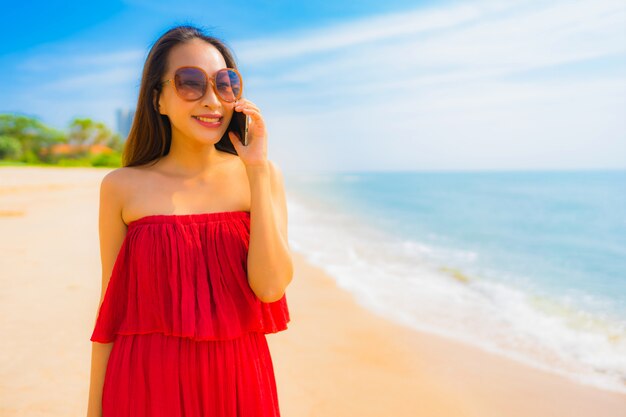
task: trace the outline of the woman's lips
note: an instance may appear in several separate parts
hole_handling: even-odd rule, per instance
[[[198,123],[205,127],[212,128],[213,128],[221,126],[222,122],[221,119],[217,122],[206,122],[202,121],[195,117],[193,117]]]

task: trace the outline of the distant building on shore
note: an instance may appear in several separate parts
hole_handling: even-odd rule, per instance
[[[126,109],[122,109],[118,108],[116,111],[117,121],[117,130],[121,137],[123,142],[125,142],[129,134],[132,123],[134,116],[134,110]]]
[[[90,154],[94,155],[103,154],[109,154],[115,152],[110,147],[100,144],[76,144],[56,143],[44,148],[40,149],[40,155],[57,155],[68,156],[84,154]]]

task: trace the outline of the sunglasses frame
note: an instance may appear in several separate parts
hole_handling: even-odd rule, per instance
[[[174,80],[178,71],[182,69],[189,68],[200,70],[204,74],[205,78],[212,86],[213,90],[216,95],[221,101],[229,103],[233,103],[240,99],[243,93],[243,79],[239,71],[235,68],[222,68],[217,71],[210,78],[205,70],[199,67],[195,66],[181,66],[175,70],[174,74],[174,78],[168,79],[159,83],[159,86],[162,86],[166,83]],[[233,71],[238,75],[240,83],[240,91],[239,95],[232,101],[224,100],[222,96],[218,93],[215,81],[215,78],[218,72],[222,71],[225,70],[229,70]],[[208,90],[199,98],[190,100],[182,97],[177,88],[175,81],[172,84],[176,93],[181,100],[190,101],[195,101],[199,100],[205,96]]]

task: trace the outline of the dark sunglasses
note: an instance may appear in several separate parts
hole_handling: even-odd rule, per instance
[[[229,103],[237,101],[241,97],[243,88],[243,82],[240,74],[235,68],[224,68],[217,71],[212,77],[208,77],[206,72],[202,69],[198,67],[188,66],[177,68],[173,79],[169,79],[164,81],[159,84],[161,86],[166,83],[174,80],[175,91],[180,98],[187,101],[194,101],[202,98],[206,94],[209,82],[212,84],[214,92],[221,100]]]

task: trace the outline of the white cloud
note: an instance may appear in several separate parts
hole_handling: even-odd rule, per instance
[[[626,43],[623,26],[626,22],[626,7],[617,8],[610,2],[603,8],[601,4],[571,3],[556,5],[546,9],[527,11],[525,15],[485,17],[481,19],[475,16],[480,6],[474,6],[474,12],[468,12],[469,6],[464,6],[465,13],[474,17],[472,23],[456,27],[458,10],[452,10],[447,32],[408,37],[362,36],[369,41],[342,48],[341,54],[327,57],[318,55],[312,60],[294,64],[274,60],[269,68],[276,69],[262,82],[276,84],[288,82],[311,84],[334,77],[344,82],[357,80],[360,84],[369,78],[368,86],[382,80],[382,86],[401,85],[407,81],[419,81],[419,84],[445,81],[454,82],[467,80],[469,72],[474,77],[493,77],[521,71],[575,62],[587,59],[626,53]],[[308,38],[290,41],[295,46],[287,47],[280,41],[256,41],[250,55],[261,54],[271,61],[281,54],[286,58],[294,57],[288,52],[309,53],[313,48],[306,47],[317,40],[316,33]],[[353,36],[351,24],[332,30],[335,43],[320,43],[315,52],[330,52],[348,43]],[[405,20],[398,24],[396,15],[392,20],[400,27],[418,27],[422,19],[418,11],[401,16]],[[383,75],[390,70],[399,71],[405,76],[388,82]],[[392,23],[375,25],[370,21],[358,25],[392,27]],[[248,51],[240,54],[248,58]],[[280,70],[286,63],[286,70]]]
[[[129,84],[134,81],[137,81],[138,73],[136,68],[123,67],[121,66],[103,70],[64,78],[59,80],[46,83],[41,86],[43,90],[54,92],[80,91],[89,92],[89,90],[98,89],[114,86],[119,86],[123,84]]]
[[[338,25],[334,27],[326,27],[297,34],[281,34],[271,38],[243,41],[234,44],[237,56],[243,61],[252,65],[266,63],[274,64],[276,60],[294,58],[305,56],[387,39],[392,39],[408,35],[414,35],[437,29],[448,28],[471,20],[479,16],[478,12],[475,7],[460,5],[447,10],[418,10],[407,12],[395,13],[359,20]]]
[[[17,69],[35,72],[45,72],[51,69],[76,70],[77,69],[93,69],[94,66],[105,66],[109,67],[132,66],[140,65],[145,58],[147,52],[139,50],[131,50],[91,53],[80,53],[68,51],[62,49],[54,53],[46,53],[34,56],[28,57],[17,65]]]
[[[292,60],[289,53],[267,67],[277,69],[252,80],[259,95],[276,97],[273,113],[292,116],[304,110],[309,122],[302,122],[301,141],[312,141],[324,149],[343,156],[340,169],[375,168],[477,168],[483,166],[520,168],[575,167],[624,167],[626,163],[626,127],[620,116],[626,107],[626,75],[602,64],[602,59],[626,58],[626,5],[618,1],[599,2],[520,3],[508,10],[493,11],[486,7],[464,6],[465,20],[460,24],[458,8],[441,10],[441,14],[451,10],[449,24],[441,23],[438,30],[418,31],[420,11],[404,15],[405,23],[394,22],[400,27],[408,27],[414,19],[416,28],[411,36],[362,36],[362,42],[352,42],[350,24],[332,29],[336,44],[321,43],[310,60]],[[299,141],[285,140],[284,144],[297,156]],[[268,42],[269,58],[276,58],[276,44]],[[257,50],[265,51],[264,41],[258,41]],[[301,47],[306,50],[307,42],[302,40]],[[381,138],[386,149],[381,153]],[[319,123],[327,129],[320,133]],[[369,22],[359,22],[366,28]]]

